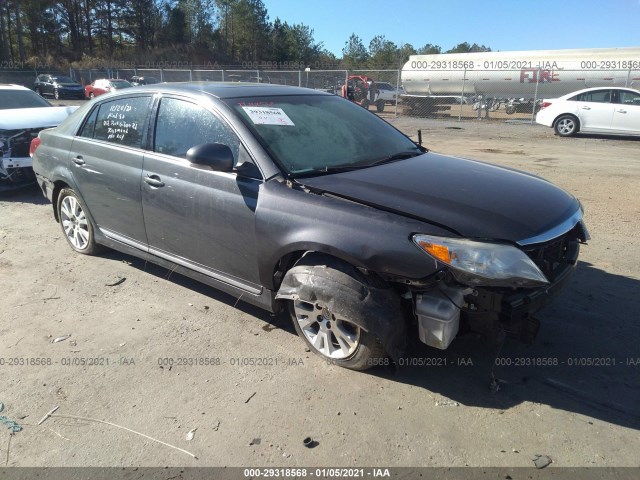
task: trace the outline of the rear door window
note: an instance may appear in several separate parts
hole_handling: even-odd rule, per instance
[[[611,89],[602,89],[604,90],[599,90],[587,92],[577,95],[570,100],[585,102],[606,103],[611,103]]]
[[[81,133],[81,136],[129,147],[141,148],[144,127],[149,111],[151,99],[150,95],[140,97],[128,97],[101,103],[96,112],[92,113]],[[91,136],[91,116],[96,115],[93,132]]]

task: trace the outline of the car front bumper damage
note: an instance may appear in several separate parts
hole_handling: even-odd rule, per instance
[[[0,191],[21,188],[27,185],[34,183],[35,177],[32,168],[32,160],[29,155],[29,147],[32,139],[36,137],[41,129],[25,129],[13,131],[0,131]]]
[[[533,246],[524,251],[541,265],[550,283],[544,287],[534,288],[513,288],[471,287],[454,283],[447,277],[428,290],[414,293],[414,311],[418,326],[418,334],[422,342],[435,348],[446,349],[460,329],[478,333],[493,341],[498,341],[506,336],[530,343],[535,339],[539,328],[539,322],[534,315],[554,298],[566,287],[574,273],[577,265],[580,241],[567,234],[544,245]]]

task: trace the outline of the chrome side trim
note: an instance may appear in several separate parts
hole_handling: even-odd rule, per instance
[[[121,235],[106,229],[99,227],[99,230],[107,237],[111,239],[127,245],[138,249],[148,253],[149,249],[147,245],[137,241]]]
[[[228,276],[204,267],[198,264],[189,261],[180,257],[175,256],[154,248],[151,248],[137,241],[102,228],[99,230],[106,236],[111,239],[135,248],[150,254],[164,259],[181,266],[205,275],[214,279],[245,291],[254,295],[260,295],[262,292],[262,287],[258,288],[233,277]]]
[[[583,217],[583,212],[580,207],[573,215],[561,223],[549,230],[539,235],[518,241],[516,243],[521,246],[546,242],[562,235],[568,232],[575,227],[575,225],[581,222]]]

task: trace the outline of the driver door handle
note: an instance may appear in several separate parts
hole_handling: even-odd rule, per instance
[[[81,166],[85,165],[85,161],[83,159],[82,155],[77,155],[77,156],[72,159],[72,160],[76,165]]]
[[[148,176],[144,177],[144,181],[149,185],[157,188],[165,186],[165,183],[161,181],[160,177],[156,175],[150,175],[152,176]]]
[[[620,113],[625,114],[628,112],[626,110],[620,109],[616,111],[618,112],[616,113]]]
[[[582,106],[581,108],[585,110],[589,110],[592,108],[587,106]]]

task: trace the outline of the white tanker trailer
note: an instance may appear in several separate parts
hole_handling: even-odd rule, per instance
[[[640,47],[620,48],[524,51],[504,52],[488,52],[424,55],[412,55],[403,67],[401,74],[402,85],[406,93],[401,97],[404,103],[411,108],[434,110],[439,109],[438,105],[458,103],[474,96],[501,98],[517,98],[536,99],[556,97],[584,88],[604,86],[623,86],[640,89]]]

